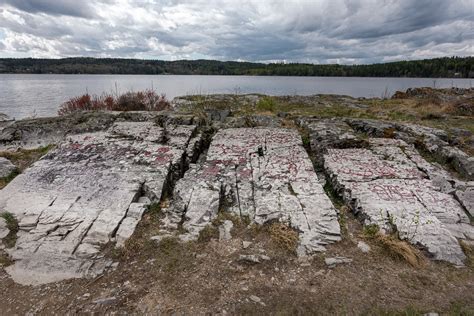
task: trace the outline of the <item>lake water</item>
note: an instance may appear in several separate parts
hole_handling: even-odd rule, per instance
[[[0,112],[17,119],[29,117],[55,116],[61,103],[71,97],[80,95],[87,92],[91,94],[101,94],[105,92],[122,92],[152,88],[161,93],[165,93],[169,99],[180,95],[226,93],[259,93],[271,95],[342,94],[356,97],[374,97],[389,96],[398,90],[405,90],[411,87],[433,86],[442,88],[459,87],[467,88],[472,86],[474,80],[470,79],[393,78],[326,77],[293,77],[221,76],[153,75],[60,75],[0,74]]]

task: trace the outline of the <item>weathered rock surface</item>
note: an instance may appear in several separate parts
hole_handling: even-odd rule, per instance
[[[471,216],[474,217],[474,182],[469,182],[466,186],[462,187],[460,187],[455,191],[455,195],[460,202]]]
[[[301,255],[323,250],[325,245],[340,240],[340,230],[336,212],[318,180],[310,160],[302,145],[301,139],[296,130],[277,128],[233,128],[220,130],[213,138],[205,162],[192,166],[182,179],[178,181],[174,191],[174,203],[168,215],[167,222],[169,227],[177,227],[178,223],[183,222],[183,228],[189,232],[189,239],[197,238],[199,232],[214,219],[220,209],[242,216],[247,216],[253,221],[259,224],[275,220],[287,223],[300,233],[300,245],[298,251]]]
[[[229,220],[227,220],[223,222],[223,223],[219,228],[219,240],[229,240],[232,238],[231,231],[232,227],[233,229],[233,222]]]
[[[346,202],[350,204],[355,212],[361,216],[366,224],[376,224],[384,231],[397,231],[400,237],[416,245],[422,246],[438,260],[445,260],[462,266],[465,256],[456,238],[472,240],[474,230],[465,211],[452,195],[442,192],[441,188],[431,181],[423,170],[430,165],[412,148],[400,139],[370,139],[370,149],[330,149],[324,157],[325,167],[336,189],[341,192]]]
[[[27,284],[38,284],[70,278],[98,275],[111,263],[100,253],[101,246],[116,241],[119,246],[132,234],[145,209],[145,204],[139,200],[158,201],[175,174],[181,172],[187,146],[195,128],[193,125],[167,125],[164,129],[153,122],[120,121],[112,124],[108,130],[68,136],[58,147],[16,178],[0,192],[0,207],[15,216],[19,223],[18,241],[10,253],[15,263],[6,269],[16,282]]]
[[[307,129],[309,133],[310,145],[312,150],[317,152],[324,153],[327,148],[347,148],[364,147],[367,145],[365,140],[358,136],[355,132],[349,125],[342,121],[337,119],[321,119],[301,118],[297,120],[297,124]]]
[[[351,263],[353,260],[349,258],[341,257],[335,257],[333,258],[327,258],[326,257],[325,262],[328,267],[329,268],[333,268],[340,264],[342,264]]]
[[[221,212],[231,212],[258,224],[276,221],[285,222],[299,233],[298,255],[305,255],[324,250],[325,246],[341,239],[336,211],[322,187],[325,180],[316,174],[297,130],[280,128],[290,116],[283,113],[277,117],[269,115],[232,116],[232,111],[207,111],[207,127],[196,128],[199,123],[193,116],[174,113],[88,113],[77,116],[8,122],[3,122],[0,138],[0,149],[35,146],[57,143],[57,148],[37,162],[0,191],[0,209],[13,214],[20,224],[16,246],[8,251],[15,263],[6,269],[15,281],[26,284],[37,284],[70,278],[98,275],[112,264],[101,252],[102,247],[110,242],[121,248],[132,234],[150,203],[159,201],[178,179],[171,197],[171,207],[165,210],[164,225],[171,230],[181,228],[188,232],[179,236],[181,240],[193,240]],[[473,175],[473,158],[456,148],[444,131],[416,125],[357,119],[319,119],[302,117],[295,122],[309,133],[311,149],[325,170],[331,183],[366,224],[376,224],[386,232],[397,231],[400,237],[427,250],[434,258],[461,265],[465,258],[457,239],[473,243],[474,231],[467,214],[474,214],[474,184],[457,179],[437,164],[427,162],[412,145],[421,143],[426,150],[448,160],[454,168],[468,179]],[[231,239],[232,221],[226,221],[219,229],[220,240]],[[244,255],[238,261],[255,263],[271,259],[263,255]],[[151,238],[157,241],[175,235],[176,231],[161,231],[159,235]],[[345,262],[346,258],[329,258],[329,266]],[[8,233],[0,219],[0,237]],[[200,154],[209,146],[211,131],[217,130],[206,153]],[[363,252],[371,248],[365,244],[358,244]],[[248,97],[249,105],[257,102],[258,98]],[[244,242],[242,248],[252,248],[250,242]],[[190,161],[189,169],[183,174]]]
[[[459,173],[468,180],[474,180],[474,157],[470,156],[461,150],[453,146],[450,142],[448,134],[444,130],[414,124],[402,123],[394,123],[375,120],[357,119],[344,119],[350,126],[356,130],[367,134],[372,137],[395,137],[403,140],[410,144],[416,143],[420,147],[421,147],[432,155],[440,160],[447,162]]]
[[[0,157],[0,178],[6,177],[10,175],[16,168],[16,166],[7,159],[3,157]]]
[[[0,218],[0,239],[4,238],[8,235],[10,231],[9,231],[7,223],[5,219],[1,217]]]

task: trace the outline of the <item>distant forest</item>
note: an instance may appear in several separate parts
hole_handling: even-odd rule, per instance
[[[286,76],[349,76],[372,77],[419,77],[474,78],[474,57],[447,57],[443,58],[361,65],[317,64],[291,63],[274,63],[268,64],[260,63],[206,60],[186,60],[172,61],[132,59],[94,58],[35,59],[31,58],[18,59],[10,58],[0,59],[0,73],[65,74],[163,74],[190,75],[231,75]]]

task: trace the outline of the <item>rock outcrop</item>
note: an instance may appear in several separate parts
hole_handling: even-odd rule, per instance
[[[3,210],[14,215],[20,224],[16,246],[8,251],[15,263],[6,269],[17,283],[36,284],[69,278],[96,275],[102,272],[110,263],[100,252],[101,247],[116,240],[120,245],[132,234],[148,203],[160,200],[162,194],[176,175],[182,172],[187,146],[195,129],[194,125],[170,125],[162,127],[151,121],[144,122],[124,121],[114,123],[107,130],[68,136],[57,148],[13,180],[7,187],[0,191],[0,205]]]
[[[179,180],[174,191],[174,203],[168,215],[168,226],[176,228],[179,222],[188,232],[187,238],[195,239],[201,230],[215,218],[220,210],[231,212],[239,216],[248,216],[252,221],[261,224],[271,221],[279,221],[287,223],[299,232],[300,236],[299,252],[301,255],[323,250],[326,245],[340,240],[340,231],[336,211],[319,182],[310,160],[302,145],[301,137],[295,130],[278,128],[233,128],[219,130],[213,139],[204,162],[200,164],[192,165],[183,179]]]
[[[438,166],[429,163],[419,155],[416,149],[401,139],[383,138],[368,138],[368,148],[341,148],[340,141],[348,137],[355,138],[354,132],[350,131],[349,125],[339,122],[334,123],[332,127],[320,128],[332,124],[327,121],[310,120],[304,126],[309,129],[313,141],[324,145],[323,158],[325,170],[332,184],[344,200],[363,221],[365,225],[375,224],[384,232],[398,233],[399,237],[425,249],[436,259],[448,261],[462,266],[465,256],[457,239],[474,239],[474,229],[464,207],[455,199],[452,183],[456,182],[447,172]],[[358,130],[376,137],[381,137],[390,131],[390,136],[394,136],[401,128],[393,124],[375,121],[349,120],[349,124]],[[427,129],[423,131],[439,140],[440,134],[435,135],[435,131]],[[461,194],[470,192],[466,189],[458,194],[469,205],[468,199]],[[421,127],[407,126],[412,131]],[[358,142],[354,142],[354,147],[358,147]]]
[[[7,250],[15,264],[5,268],[15,281],[25,284],[38,284],[71,278],[96,276],[113,264],[104,254],[105,246],[123,247],[134,232],[148,206],[167,198],[170,206],[164,208],[163,230],[152,239],[158,241],[178,234],[182,241],[193,240],[221,213],[227,212],[259,225],[276,221],[284,222],[299,234],[298,255],[305,256],[325,249],[342,238],[336,210],[323,188],[323,183],[328,182],[365,225],[377,225],[383,232],[392,233],[425,250],[435,259],[462,265],[466,259],[458,240],[474,241],[474,230],[469,217],[474,215],[473,158],[457,148],[448,134],[442,130],[415,125],[362,119],[322,119],[285,115],[233,115],[231,110],[206,110],[201,120],[190,114],[166,112],[89,113],[58,118],[5,122],[0,132],[0,148],[4,150],[20,147],[27,148],[54,143],[56,147],[9,183],[0,193],[0,209],[13,215],[18,222],[19,229],[15,246]],[[419,148],[441,161],[444,160],[463,177],[458,177],[438,163],[429,162],[418,153]],[[232,222],[227,220],[220,227],[220,239],[224,242],[232,238]],[[301,130],[309,138],[310,156],[303,145]],[[248,97],[249,105],[257,102],[258,98]],[[316,106],[324,106],[317,98],[313,98]],[[0,236],[6,235],[6,229],[0,229]],[[365,245],[360,250],[369,251]]]

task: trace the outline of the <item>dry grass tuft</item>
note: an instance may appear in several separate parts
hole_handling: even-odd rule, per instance
[[[426,265],[426,261],[425,257],[421,253],[421,252],[405,241],[400,240],[392,235],[386,235],[381,233],[377,233],[374,239],[392,256],[398,259],[401,259],[407,262],[414,267],[418,268]]]
[[[463,241],[460,241],[460,243],[461,247],[465,254],[467,258],[467,260],[466,264],[471,267],[474,268],[474,246],[470,245]]]
[[[271,238],[273,242],[274,242],[280,247],[290,252],[295,253],[298,245],[299,237],[297,231],[296,231],[287,225],[279,222],[271,224],[268,229]]]

